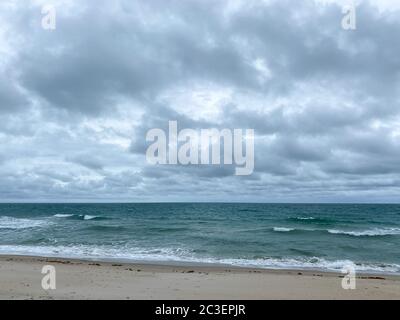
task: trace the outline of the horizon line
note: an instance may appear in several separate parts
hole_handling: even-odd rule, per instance
[[[108,202],[77,202],[79,201],[67,202],[58,201],[50,202],[43,201],[37,202],[4,202],[0,201],[0,205],[8,205],[29,204],[33,205],[38,204],[61,204],[65,205],[70,204],[79,204],[83,205],[90,204],[106,204],[104,205],[113,204],[268,204],[274,205],[272,204],[284,205],[288,204],[299,205],[400,205],[400,202],[252,202],[230,201],[232,202],[224,201],[168,201],[128,202],[116,202],[112,201]]]

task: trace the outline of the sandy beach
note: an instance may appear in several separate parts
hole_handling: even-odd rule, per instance
[[[173,266],[84,261],[77,260],[12,256],[1,256],[0,261],[0,299],[115,299],[269,299],[400,299],[400,276],[357,275],[357,290],[344,290],[341,285],[342,279],[340,274],[311,271],[279,270],[266,270],[217,266]],[[53,265],[56,269],[56,290],[42,290],[41,282],[44,275],[40,273],[44,265]]]

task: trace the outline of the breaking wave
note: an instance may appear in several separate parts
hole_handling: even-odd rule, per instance
[[[75,215],[71,214],[55,214],[54,217],[59,218],[67,218],[72,217]]]
[[[386,228],[378,229],[380,228],[375,228],[375,229],[360,231],[349,231],[332,229],[328,230],[329,233],[334,234],[339,234],[352,236],[359,237],[366,236],[370,237],[379,236],[396,235],[400,235],[400,228]]]
[[[291,232],[295,231],[300,232],[313,232],[328,233],[334,235],[341,235],[359,237],[378,237],[387,236],[400,235],[400,228],[378,228],[367,230],[350,230],[328,229],[309,229],[301,228],[279,227],[274,227],[272,231],[279,232]]]
[[[288,232],[296,230],[292,228],[279,227],[275,227],[272,229],[276,232]]]
[[[57,214],[52,217],[61,218],[72,218],[78,220],[104,220],[108,219],[108,218],[100,216],[90,215],[84,215],[66,214]]]
[[[12,246],[2,245],[0,248],[0,254],[13,254],[33,256],[66,258],[85,259],[92,259],[102,261],[116,260],[130,262],[139,262],[137,261],[166,263],[170,262],[177,263],[218,264],[242,267],[251,267],[267,269],[288,269],[334,271],[339,272],[345,267],[350,265],[354,267],[357,272],[395,273],[396,274],[400,273],[400,264],[368,263],[358,263],[348,260],[328,260],[317,257],[286,257],[278,258],[270,257],[250,259],[241,259],[237,258],[227,259],[222,259],[211,257],[199,257],[194,255],[193,251],[177,248],[144,248],[134,247],[130,248],[124,247],[119,248],[110,246],[94,246],[82,245],[60,246]]]

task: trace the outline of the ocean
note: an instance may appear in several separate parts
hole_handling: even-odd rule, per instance
[[[0,254],[9,254],[121,261],[167,263],[187,263],[198,264],[207,263],[251,267],[281,269],[308,269],[338,271],[352,262],[359,272],[400,273],[400,205],[316,204],[241,204],[203,203],[160,203],[156,204],[0,204]]]

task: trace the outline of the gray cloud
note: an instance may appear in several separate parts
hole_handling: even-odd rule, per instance
[[[400,31],[399,12],[391,4],[379,11],[372,1],[364,1],[357,8],[357,31],[346,31],[341,28],[341,7],[334,0],[326,4],[316,1],[238,1],[162,0],[139,1],[68,1],[54,0],[57,11],[57,30],[48,32],[41,28],[40,1],[25,5],[13,0],[6,0],[0,6],[0,183],[1,201],[346,201],[399,202],[400,111],[398,107],[400,99],[400,43],[394,38]],[[166,129],[170,120],[176,120],[180,129],[235,128],[252,128],[256,131],[255,150],[255,173],[248,177],[236,177],[232,166],[151,166],[146,163],[145,154],[148,144],[145,140],[146,132],[154,127]]]

